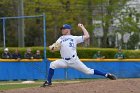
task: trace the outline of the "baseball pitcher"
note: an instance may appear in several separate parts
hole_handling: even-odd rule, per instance
[[[61,55],[61,59],[59,59],[53,62],[51,62],[48,75],[47,82],[46,80],[42,86],[43,87],[49,86],[52,85],[52,78],[54,74],[54,70],[57,68],[69,68],[67,67],[73,68],[82,72],[86,74],[96,75],[100,75],[110,79],[112,80],[116,80],[116,78],[113,74],[107,73],[102,72],[95,69],[88,68],[86,65],[81,62],[77,55],[77,50],[76,52],[77,44],[78,44],[83,42],[90,37],[88,32],[85,28],[83,24],[78,24],[78,27],[82,29],[83,35],[84,36],[75,36],[71,35],[71,29],[72,29],[71,25],[67,24],[64,24],[61,28],[62,32],[62,36],[59,38],[58,39],[55,43],[50,46],[49,47],[50,51],[55,52],[53,51],[57,51],[59,50]]]

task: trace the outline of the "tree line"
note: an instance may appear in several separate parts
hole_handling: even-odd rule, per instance
[[[89,32],[91,36],[90,40],[88,40],[86,44],[82,44],[81,46],[99,47],[116,47],[114,43],[110,46],[109,46],[108,39],[109,36],[112,37],[112,42],[115,42],[115,34],[109,34],[109,29],[114,23],[117,28],[114,32],[121,32],[119,33],[123,34],[126,32],[139,32],[139,29],[137,24],[139,21],[138,16],[139,18],[140,14],[136,11],[136,9],[126,6],[127,2],[131,0],[23,0],[24,4],[24,15],[28,16],[33,15],[39,15],[43,13],[47,14],[46,15],[46,19],[47,25],[46,24],[47,32],[47,45],[49,45],[56,41],[57,39],[61,34],[60,28],[63,24],[67,23],[72,25],[72,33],[76,35],[82,35],[81,31],[78,30],[80,30],[77,26],[78,22],[83,23]],[[43,44],[43,29],[42,18],[36,18],[34,19],[25,19],[25,46],[42,46]],[[18,0],[1,0],[0,3],[0,11],[0,17],[11,16],[17,16],[18,14],[18,4],[19,6]],[[18,40],[17,35],[17,30],[18,24],[17,20],[7,20],[6,23],[6,40],[7,46],[18,46],[17,43]],[[99,38],[94,35],[94,29],[97,27],[101,27],[103,31],[103,35],[104,36],[100,37],[100,41],[101,45],[99,46],[98,41]],[[0,19],[0,44],[1,48],[3,45],[3,41],[2,22]],[[136,16],[137,20],[138,21],[134,21],[133,15],[134,16]],[[129,41],[135,41],[133,39],[128,41],[130,45],[132,43]],[[119,21],[119,24],[115,23],[115,20]],[[123,46],[123,42],[121,42],[120,46]],[[121,11],[125,9],[126,11],[124,12]],[[96,22],[96,21],[101,23],[93,23]],[[134,47],[135,46],[130,46],[130,48]]]

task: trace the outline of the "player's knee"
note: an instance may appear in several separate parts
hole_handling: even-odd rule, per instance
[[[85,73],[88,75],[90,75],[95,74],[93,72],[89,71]]]
[[[52,63],[51,61],[50,66],[50,68],[55,69],[56,68],[53,61]]]
[[[85,74],[90,75],[94,74],[94,70],[92,69],[90,69],[86,71]]]

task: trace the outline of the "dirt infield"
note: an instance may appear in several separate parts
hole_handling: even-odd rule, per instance
[[[0,93],[140,93],[140,79],[124,79],[112,80],[108,80],[105,79],[101,80],[91,80],[87,81],[86,79],[86,81],[82,80],[82,82],[70,83],[62,83],[54,84],[50,87],[43,88],[41,87],[28,88],[16,89],[1,91]]]

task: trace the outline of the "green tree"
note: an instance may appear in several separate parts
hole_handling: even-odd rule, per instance
[[[125,6],[124,9],[125,7],[125,11],[121,12],[120,13],[117,19],[119,20],[119,25],[118,26],[119,28],[118,33],[119,31],[122,35],[127,32],[129,33],[134,32],[135,34],[131,36],[131,37],[128,43],[129,46],[127,47],[130,49],[134,49],[137,44],[138,44],[140,39],[139,36],[140,32],[139,21],[140,13],[133,7]]]
[[[0,11],[1,9],[0,13],[0,17],[16,16],[17,16],[17,1],[15,0],[1,0],[0,3]],[[7,32],[6,36],[7,34],[6,38],[8,44],[9,43],[11,42],[9,39],[11,39],[12,40],[15,35],[11,32],[13,32],[13,28],[17,28],[16,24],[18,23],[14,21],[12,22],[8,22],[8,20],[6,20],[6,26],[8,25],[10,27],[6,27],[6,30],[6,31],[10,29],[10,33]],[[3,30],[2,26],[3,22],[2,24],[2,20],[0,20],[0,24],[1,22],[0,27],[1,31],[0,32],[0,46],[3,47],[3,33],[2,28]],[[13,40],[12,43],[13,42],[14,42]]]
[[[47,24],[46,29],[47,27],[47,41],[48,45],[52,44],[60,35],[61,34],[60,29],[61,25],[67,23],[72,25],[73,29],[72,33],[76,35],[82,34],[82,32],[76,30],[80,30],[77,26],[78,23],[80,22],[84,24],[89,32],[91,37],[91,46],[93,40],[95,41],[92,33],[95,26],[92,22],[93,22],[93,19],[97,20],[101,20],[104,33],[104,35],[102,39],[102,47],[106,47],[108,46],[107,41],[107,35],[109,27],[113,24],[113,20],[117,13],[121,11],[128,0],[24,0],[24,15],[39,15],[43,13],[45,13],[47,18],[46,20]],[[37,41],[33,39],[31,39],[32,42],[29,41],[28,38],[36,37],[41,38],[42,32],[41,33],[42,29],[41,27],[42,25],[42,19],[38,19],[34,20],[33,19],[29,21],[27,20],[25,20],[25,27],[27,40],[26,41],[27,46],[34,45],[40,45],[36,43]],[[0,16],[17,16],[17,0],[1,0],[0,3],[0,9],[4,11],[0,11]],[[17,28],[16,21],[13,23],[12,21],[6,25],[10,26],[6,29],[8,29],[12,32],[13,31]],[[10,33],[14,35],[12,35],[10,36],[8,41],[10,41],[10,37],[17,37],[13,34],[15,33]],[[41,45],[43,41],[39,40],[38,42],[41,42]],[[0,32],[1,36],[2,34],[2,32]],[[139,16],[138,13],[137,16]],[[39,32],[37,31],[38,29],[39,31]],[[12,41],[15,42],[17,41]],[[31,31],[32,29],[32,33]]]
[[[108,47],[107,40],[108,37],[107,37],[110,25],[111,26],[112,26],[114,17],[115,16],[117,12],[121,10],[128,0],[101,0],[102,12],[102,16],[101,14],[102,18],[101,21],[102,19],[102,25],[104,33],[104,35],[102,39],[102,47]],[[106,9],[106,12],[104,13],[103,14],[103,9]],[[109,4],[107,5],[105,5],[105,6],[102,4],[107,3]]]
[[[79,0],[81,1],[73,0],[40,0],[29,0],[31,1],[25,0],[25,15],[30,15],[39,14],[43,12],[46,13],[47,17],[47,38],[48,44],[50,44],[54,42],[60,35],[60,28],[62,25],[63,24],[67,23],[72,25],[73,29],[72,33],[77,34],[82,33],[76,30],[80,30],[78,29],[77,24],[80,22],[86,25],[86,29],[87,28],[91,29],[90,28],[92,25],[92,15],[91,17],[92,12],[90,8],[92,5],[91,0],[89,0],[87,3],[86,0]],[[92,31],[90,30],[89,30],[90,32]],[[52,38],[53,37],[55,38]]]

